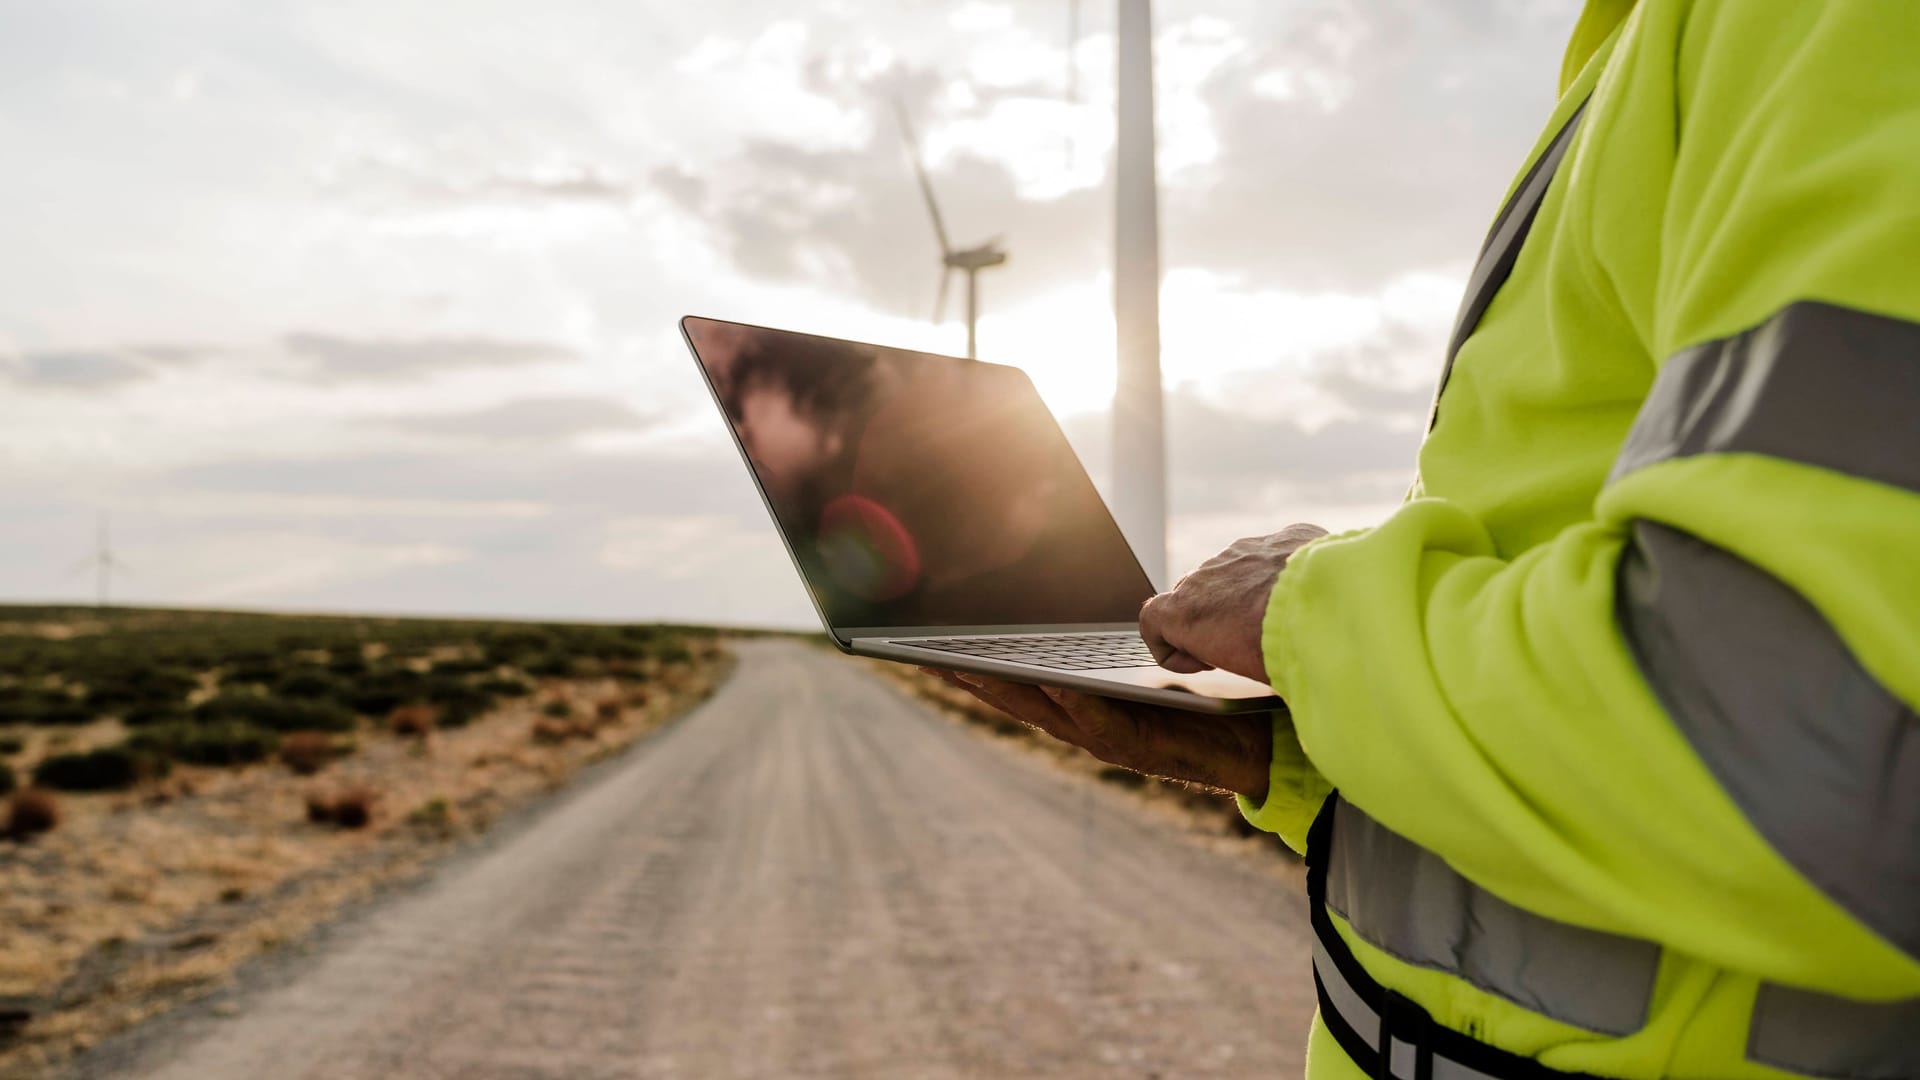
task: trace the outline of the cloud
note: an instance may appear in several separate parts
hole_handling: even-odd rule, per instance
[[[1409,268],[1468,262],[1551,107],[1554,86],[1541,73],[1560,52],[1575,11],[1568,3],[1506,2],[1490,13],[1479,4],[1436,4],[1422,0],[1372,0],[1304,6],[1254,24],[1254,45],[1214,71],[1201,91],[1222,149],[1206,172],[1168,193],[1169,230],[1190,238],[1190,257],[1217,270],[1317,285],[1366,286]]]
[[[1574,8],[1563,0],[1504,3],[1496,18],[1478,13],[1475,5],[1374,0],[1290,6],[1284,16],[1255,9],[1232,24],[1216,18],[1164,24],[1159,42],[1167,64],[1204,44],[1178,89],[1161,97],[1162,157],[1176,138],[1193,144],[1190,164],[1162,168],[1163,253],[1169,268],[1192,266],[1294,289],[1372,291],[1411,269],[1466,265],[1553,100],[1542,57],[1557,57]],[[1031,163],[1067,154],[1070,133],[1089,124],[1110,131],[1110,119],[1059,104],[1059,88],[1044,83],[1000,90],[974,82],[949,83],[931,70],[895,65],[839,92],[844,106],[865,116],[866,141],[821,147],[769,136],[744,142],[733,158],[697,176],[675,166],[651,174],[652,185],[707,221],[740,270],[753,277],[857,288],[866,301],[891,310],[912,309],[915,294],[929,298],[938,255],[886,99],[901,86],[930,146],[977,130],[1053,129],[1051,149],[964,141],[931,163],[932,179],[957,245],[1004,233],[1013,259],[984,279],[989,293],[1027,295],[1106,270],[1111,197],[1103,184],[1032,197]],[[1024,118],[1007,111],[1012,104],[1031,106]],[[1110,141],[1091,150],[1103,163]]]
[[[0,375],[16,385],[31,388],[82,392],[115,388],[149,377],[154,370],[130,352],[82,349],[28,352],[12,357],[0,357]]]
[[[699,451],[593,454],[553,447],[513,445],[475,447],[463,453],[353,453],[328,457],[279,457],[217,461],[169,470],[154,484],[193,492],[347,499],[413,500],[431,504],[464,501],[497,504],[606,509],[627,514],[720,513],[755,507],[758,500],[737,455],[718,443]]]
[[[1187,388],[1169,392],[1165,403],[1170,511],[1176,516],[1256,509],[1271,503],[1276,492],[1326,505],[1372,504],[1396,498],[1410,484],[1423,431],[1424,400],[1412,407],[1347,417],[1312,426],[1292,417],[1260,416],[1220,405]],[[1110,417],[1103,413],[1070,417],[1062,423],[1091,474],[1105,477],[1110,463]]]
[[[639,188],[608,166],[574,157],[504,163],[494,156],[430,146],[393,149],[356,156],[331,166],[322,190],[362,209],[377,212],[397,212],[498,207],[536,208],[544,206],[601,205],[616,209],[625,208]]]
[[[621,403],[601,397],[579,396],[520,399],[482,410],[449,414],[414,414],[380,419],[377,423],[414,432],[494,440],[527,441],[555,440],[591,432],[633,432],[652,425],[659,417],[641,413]]]
[[[1412,479],[1422,431],[1395,418],[1375,416],[1338,420],[1313,428],[1283,419],[1251,417],[1209,404],[1194,395],[1174,393],[1168,400],[1172,501],[1174,513],[1204,512],[1261,505],[1275,489],[1322,503],[1374,503],[1404,491]]]
[[[286,334],[281,343],[290,356],[307,363],[306,379],[323,384],[406,381],[447,371],[564,362],[578,359],[573,351],[550,344],[482,338],[445,338],[385,339],[351,338],[308,332]]]
[[[226,6],[181,32],[163,14],[73,4],[39,7],[0,38],[0,110],[47,119],[14,132],[30,168],[0,175],[14,247],[48,254],[0,269],[0,535],[0,595],[49,597],[87,590],[58,572],[86,549],[102,507],[139,570],[130,597],[337,608],[770,621],[808,608],[776,534],[669,328],[669,315],[695,309],[940,350],[957,350],[957,326],[927,326],[940,260],[888,102],[898,93],[918,122],[949,229],[962,247],[1003,233],[1012,261],[983,275],[983,356],[1023,360],[1055,404],[1096,408],[1111,378],[1112,8],[1086,4],[1070,102],[1064,13],[1041,4],[828,4],[794,19],[724,2],[675,27],[649,12],[550,0],[534,32],[508,18],[445,19],[412,5]],[[1227,540],[1303,517],[1333,525],[1375,521],[1409,479],[1445,326],[1494,205],[1544,120],[1560,49],[1578,0],[1212,0],[1204,16],[1162,5],[1159,43],[1165,345],[1176,550],[1203,556]],[[1070,422],[1097,467],[1110,438],[1105,416]],[[1449,282],[1437,316],[1402,281]],[[149,342],[243,342],[211,351]],[[93,359],[52,362],[54,343]]]

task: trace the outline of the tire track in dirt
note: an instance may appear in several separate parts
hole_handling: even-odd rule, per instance
[[[317,961],[221,1017],[178,1026],[165,1017],[74,1062],[73,1076],[162,1078],[319,1077],[612,1078],[1298,1076],[1312,1001],[1304,907],[1286,875],[1261,860],[1210,849],[1126,799],[963,731],[854,665],[812,646],[772,641],[740,645],[737,672],[712,700],[511,837],[335,929]]]

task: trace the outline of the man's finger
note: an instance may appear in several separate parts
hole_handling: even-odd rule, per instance
[[[1211,670],[1212,666],[1182,651],[1175,650],[1169,655],[1159,660],[1160,666],[1175,673],[1196,673]]]
[[[1132,704],[1101,696],[1047,686],[1043,691],[1078,727],[1086,740],[1082,745],[1104,759],[1124,766],[1137,759],[1145,744],[1145,732],[1140,711]]]
[[[1170,593],[1161,593],[1149,599],[1142,607],[1139,618],[1139,630],[1141,636],[1157,663],[1165,663],[1167,658],[1180,651],[1168,640]]]
[[[1066,717],[1050,700],[1033,687],[967,673],[952,672],[948,681],[986,703],[1023,721],[1051,732],[1066,725]]]

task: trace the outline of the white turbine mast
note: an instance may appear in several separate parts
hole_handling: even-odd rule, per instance
[[[113,553],[110,540],[109,520],[104,511],[98,518],[97,544],[94,552],[76,563],[69,569],[69,574],[76,574],[89,569],[94,570],[96,575],[96,606],[103,609],[110,604],[111,577],[115,571],[126,572],[127,564]]]
[[[1117,520],[1156,588],[1168,587],[1166,545],[1166,460],[1159,318],[1160,267],[1150,0],[1118,0],[1117,133],[1115,176],[1115,296],[1117,375],[1113,420],[1113,507]]]

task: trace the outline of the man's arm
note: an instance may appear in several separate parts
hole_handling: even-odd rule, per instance
[[[1850,995],[1893,997],[1920,994],[1920,491],[1920,113],[1920,7],[1854,0],[1808,5],[1778,1],[1645,8],[1643,32],[1672,34],[1673,65],[1635,78],[1671,78],[1680,109],[1670,188],[1648,205],[1664,224],[1656,287],[1620,290],[1661,364],[1652,391],[1590,520],[1512,559],[1468,510],[1440,498],[1413,501],[1376,529],[1313,543],[1280,575],[1264,620],[1263,657],[1313,763],[1358,806],[1505,899],[1555,919],[1653,940],[1758,977]],[[1207,663],[1218,646],[1173,632],[1168,644]]]

